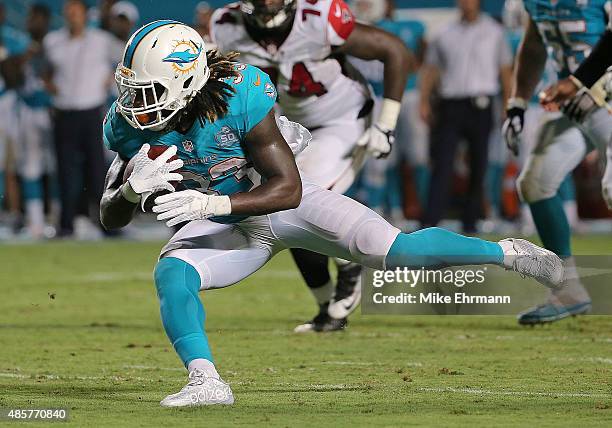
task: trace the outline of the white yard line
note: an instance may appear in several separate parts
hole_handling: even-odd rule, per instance
[[[480,389],[462,388],[455,388],[450,387],[446,388],[419,388],[416,390],[423,392],[448,393],[475,394],[473,395],[491,395],[514,396],[533,396],[556,397],[573,397],[596,398],[611,398],[612,394],[596,393],[588,393],[556,392],[542,392],[520,391],[496,391]]]
[[[186,373],[186,369],[185,368],[173,367],[161,367],[142,365],[124,365],[123,368],[126,369],[147,370],[154,370],[173,371],[177,371],[181,372]]]

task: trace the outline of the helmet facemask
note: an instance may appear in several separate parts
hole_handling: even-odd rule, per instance
[[[296,8],[296,0],[282,0],[279,4],[274,6],[266,4],[265,0],[245,0],[241,2],[241,10],[246,21],[257,28],[270,30],[279,28],[288,22],[294,15]]]

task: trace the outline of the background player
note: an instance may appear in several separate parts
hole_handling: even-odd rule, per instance
[[[417,20],[399,20],[394,17],[395,9],[392,1],[364,0],[355,0],[352,6],[358,20],[374,25],[399,37],[414,55],[416,72],[409,77],[404,93],[396,135],[396,148],[385,161],[372,159],[366,163],[361,180],[365,192],[368,206],[381,214],[386,210],[395,225],[404,223],[403,203],[412,218],[420,218],[420,208],[425,206],[427,197],[429,176],[428,159],[428,131],[427,126],[420,117],[418,110],[419,96],[417,84],[417,73],[424,57],[426,47],[424,22]],[[362,72],[372,86],[377,99],[377,108],[383,99],[384,85],[384,65],[379,61],[364,61],[357,58],[351,58],[351,62]],[[415,186],[403,194],[417,196],[402,202],[402,186]],[[406,161],[410,166],[402,170],[402,161]]]
[[[591,115],[580,125],[564,117],[558,117],[543,124],[539,136],[538,143],[531,153],[517,183],[517,187],[523,200],[529,204],[534,222],[545,247],[563,258],[567,269],[573,272],[568,275],[566,287],[552,292],[546,302],[519,315],[519,323],[532,324],[555,321],[571,315],[586,313],[590,308],[591,302],[576,273],[570,246],[570,229],[558,191],[561,182],[594,147],[605,153],[612,131],[612,119],[605,110],[600,109]],[[608,24],[607,0],[593,0],[583,4],[570,0],[525,0],[524,5],[530,17],[518,54],[512,98],[509,102],[507,112],[508,118],[504,127],[505,140],[512,151],[517,152],[527,101],[531,98],[540,79],[547,59],[547,48],[551,51],[556,64],[559,78],[566,78],[589,53]],[[612,171],[609,164],[602,181],[604,189],[612,184]]]
[[[342,0],[254,0],[240,2],[218,10],[213,14],[211,26],[212,38],[222,52],[238,51],[242,61],[259,67],[267,73],[278,87],[280,111],[291,120],[301,123],[312,132],[313,139],[309,147],[297,157],[298,165],[303,174],[316,184],[339,193],[347,191],[365,161],[366,152],[378,157],[385,156],[390,152],[407,76],[411,67],[411,56],[401,41],[390,34],[362,24],[356,24],[350,10]],[[342,329],[346,324],[346,317],[359,305],[360,291],[360,266],[339,261],[336,292],[329,273],[327,257],[301,249],[293,249],[292,253],[303,276],[319,305],[319,314],[311,321],[297,327],[296,331],[322,331]],[[345,54],[368,60],[378,59],[385,64],[384,98],[379,117],[373,125],[368,122],[373,103],[363,80],[345,60]],[[356,143],[362,148],[356,150]]]
[[[165,20],[152,22],[138,30],[129,41],[116,73],[120,96],[106,116],[104,130],[105,143],[118,154],[108,172],[105,192],[101,205],[101,219],[106,228],[119,228],[128,224],[137,208],[150,196],[155,200],[154,212],[169,226],[184,225],[163,249],[155,271],[155,281],[165,330],[189,373],[189,383],[178,393],[166,397],[160,404],[171,407],[214,404],[232,404],[234,400],[230,387],[222,381],[215,367],[204,329],[205,310],[197,294],[200,290],[226,287],[240,281],[258,270],[276,253],[289,247],[299,247],[380,269],[409,266],[434,268],[457,264],[496,264],[535,278],[553,287],[562,281],[563,273],[559,257],[526,241],[510,239],[497,243],[464,237],[435,227],[410,234],[403,234],[371,210],[351,199],[301,180],[291,149],[277,127],[273,110],[277,92],[266,74],[254,67],[231,62],[231,58],[206,51],[203,40],[196,31],[178,22]],[[299,125],[288,123],[297,152],[308,137]],[[169,147],[154,160],[149,157],[150,146]],[[181,181],[188,190],[174,191],[173,182]],[[173,192],[162,196],[155,195],[162,190]]]

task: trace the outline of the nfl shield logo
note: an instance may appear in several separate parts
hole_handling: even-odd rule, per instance
[[[187,141],[183,141],[182,143],[184,150],[188,152],[192,152],[194,148],[193,142],[190,140],[185,140]]]

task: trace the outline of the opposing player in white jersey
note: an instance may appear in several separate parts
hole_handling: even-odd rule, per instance
[[[612,134],[612,118],[605,109],[596,109],[578,123],[564,115],[548,121],[542,125],[537,143],[529,157],[517,183],[518,190],[523,200],[529,204],[534,222],[545,247],[564,258],[568,274],[565,286],[551,293],[546,302],[519,314],[520,324],[534,324],[554,321],[589,311],[591,304],[590,297],[579,280],[570,248],[570,229],[558,191],[563,179],[575,168],[588,152],[598,148],[605,158],[606,148]],[[581,61],[589,54],[608,24],[609,0],[594,0],[582,3],[571,0],[525,0],[524,4],[529,16],[527,28],[518,53],[513,95],[509,102],[507,113],[508,118],[504,126],[504,136],[509,147],[516,153],[519,147],[520,135],[524,127],[524,114],[527,104],[540,80],[549,50],[557,64],[558,77],[562,79],[574,72]],[[605,198],[612,196],[606,189],[612,189],[612,169],[609,161],[602,182]]]
[[[238,51],[241,55],[241,61],[257,66],[266,72],[277,86],[279,95],[278,106],[281,112],[291,120],[300,123],[311,131],[313,139],[309,147],[297,157],[298,166],[305,177],[322,187],[341,194],[347,191],[363,164],[368,153],[376,157],[384,157],[390,152],[405,85],[412,63],[411,55],[399,38],[372,27],[356,23],[350,10],[343,0],[251,0],[238,2],[216,11],[211,20],[211,36],[221,52]],[[319,305],[319,314],[312,320],[298,327],[296,331],[323,331],[343,329],[346,324],[346,317],[358,306],[360,295],[360,266],[338,260],[338,278],[335,294],[333,282],[330,278],[327,257],[300,249],[293,249],[292,253],[300,270]],[[345,54],[368,60],[381,60],[385,66],[384,98],[380,115],[374,123],[369,122],[373,103],[365,81],[344,59]]]

